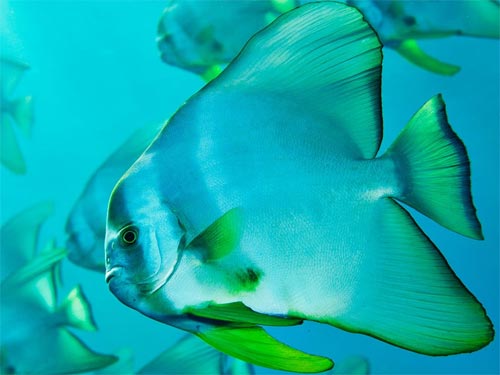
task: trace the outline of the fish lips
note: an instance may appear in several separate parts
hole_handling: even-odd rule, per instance
[[[106,284],[107,283],[109,286],[111,282],[112,280],[112,279],[119,275],[122,272],[123,268],[122,266],[114,266],[106,270],[105,277]]]

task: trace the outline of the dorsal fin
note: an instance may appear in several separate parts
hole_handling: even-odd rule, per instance
[[[333,2],[306,4],[279,17],[267,27],[253,36],[232,63],[214,80],[204,90],[236,89],[241,92],[263,92],[284,97],[308,111],[327,118],[335,128],[341,127],[355,143],[360,151],[354,157],[373,158],[378,150],[382,135],[381,104],[380,94],[381,60],[381,45],[375,33],[364,19],[358,10],[344,4]]]

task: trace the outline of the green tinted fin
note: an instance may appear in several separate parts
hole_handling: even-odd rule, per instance
[[[49,251],[42,252],[24,266],[14,272],[4,280],[1,284],[3,288],[15,288],[23,284],[30,282],[34,280],[43,274],[52,270],[60,261],[66,257],[67,253],[66,249],[53,248]]]
[[[18,360],[19,364],[18,373],[41,374],[71,374],[95,370],[112,364],[118,359],[114,356],[100,354],[93,351],[88,347],[75,335],[64,328],[59,329],[45,329],[40,332],[41,342],[38,340],[33,340],[27,343],[23,351],[25,353],[24,357]]]
[[[33,100],[32,96],[26,96],[16,100],[12,102],[13,110],[13,116],[16,123],[26,137],[29,137],[31,134],[33,122],[34,115],[33,114]]]
[[[136,373],[134,369],[134,356],[132,348],[122,348],[113,354],[119,359],[114,363],[110,365],[95,371],[94,372],[95,375],[135,375]]]
[[[225,213],[188,244],[185,249],[195,249],[201,252],[203,261],[208,262],[217,260],[224,257],[233,251],[239,244],[243,228],[243,216],[241,208],[233,208]]]
[[[24,210],[12,218],[0,228],[0,241],[2,251],[0,252],[1,270],[0,281],[5,279],[8,275],[26,264],[33,259],[35,252],[40,228],[43,223],[53,211],[53,204],[50,202],[44,202]]]
[[[232,363],[229,370],[228,375],[254,375],[255,373],[253,366],[249,363],[243,361],[236,358],[232,358]]]
[[[233,302],[235,303],[221,304],[211,304],[203,308],[190,308],[183,311],[200,317],[216,320],[222,320],[232,322],[238,322],[258,325],[277,326],[290,326],[302,324],[302,320],[284,317],[272,316],[259,313],[254,311],[240,302]]]
[[[207,68],[201,75],[202,79],[207,83],[211,81],[215,78],[220,75],[220,74],[223,70],[222,66],[217,64],[218,65],[213,65]]]
[[[1,164],[14,173],[19,174],[26,174],[26,164],[17,140],[12,123],[8,115],[4,114],[1,114],[0,131],[0,156]]]
[[[485,346],[493,339],[494,333],[492,324],[482,306],[454,274],[439,251],[420,229],[408,213],[397,203],[390,198],[385,198],[374,204],[372,210],[367,210],[364,224],[370,229],[367,233],[362,266],[365,272],[360,272],[349,308],[340,316],[325,321],[352,332],[364,333],[408,350],[429,355],[448,355],[475,351]]]
[[[222,353],[208,345],[197,337],[192,335],[187,335],[177,342],[139,370],[138,374],[149,374],[153,375],[162,374],[176,374],[183,375],[204,374],[209,375],[221,373],[224,358]]]
[[[449,64],[441,61],[427,54],[421,49],[416,40],[412,39],[408,39],[401,42],[396,49],[398,53],[412,63],[422,68],[434,73],[449,76],[454,75],[460,71],[460,67],[455,65]]]
[[[197,332],[196,334],[209,344],[221,351],[242,360],[256,365],[279,370],[306,373],[313,373],[325,371],[333,367],[333,362],[327,358],[308,354],[288,346],[278,341],[271,336],[261,327],[215,327],[203,332]]]
[[[453,131],[448,123],[445,107],[441,95],[437,95],[424,104],[420,110],[414,115],[400,135],[386,153],[395,161],[403,186],[403,193],[395,198],[411,206],[450,230],[475,239],[483,239],[481,228],[472,199],[470,175],[470,163],[464,144]]]
[[[276,12],[281,13],[285,13],[291,10],[297,6],[298,5],[295,0],[270,0],[272,6]]]
[[[31,67],[26,63],[2,56],[0,56],[0,69],[2,76],[0,81],[2,93],[3,97],[10,98],[14,91],[25,72]]]
[[[340,375],[368,375],[370,371],[369,363],[367,359],[363,357],[359,356],[352,356],[338,362],[333,370],[332,369],[331,375],[339,374]]]
[[[37,311],[45,311],[51,314],[57,309],[57,287],[55,281],[54,271],[55,267],[58,263],[51,264],[47,264],[48,270],[32,277],[24,277],[24,269],[20,271],[23,275],[18,277],[15,273],[1,284],[2,292],[2,298],[8,299],[12,299],[16,301],[22,301],[37,309]]]
[[[69,293],[58,309],[58,311],[63,317],[65,324],[84,330],[91,331],[96,331],[97,329],[91,310],[89,301],[84,294],[80,286],[75,286]]]
[[[352,156],[362,158],[374,158],[380,145],[382,133],[381,110],[381,45],[375,33],[357,9],[337,2],[319,2],[304,5],[282,15],[271,24],[253,36],[247,43],[241,52],[211,84],[206,86],[204,90],[233,89],[271,96],[277,95],[286,100],[291,104],[331,121],[331,133],[338,138],[340,133],[352,147]]]

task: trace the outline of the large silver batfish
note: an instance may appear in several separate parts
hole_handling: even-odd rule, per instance
[[[381,44],[358,10],[337,2],[307,4],[283,15],[253,37],[226,70],[181,107],[151,145],[118,182],[109,201],[106,241],[106,281],[119,300],[149,317],[193,333],[221,351],[251,363],[283,370],[307,372],[324,371],[332,366],[332,361],[290,348],[270,337],[261,325],[293,325],[309,319],[353,332],[363,333],[416,352],[432,355],[446,355],[477,350],[493,340],[493,328],[482,306],[457,278],[441,254],[398,201],[412,206],[445,227],[472,238],[483,238],[471,197],[469,160],[463,143],[450,128],[441,95],[431,98],[414,116],[390,148],[382,156],[376,157],[382,138],[381,95]]]

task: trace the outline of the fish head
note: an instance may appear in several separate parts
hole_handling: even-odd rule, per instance
[[[85,268],[100,272],[104,272],[104,247],[105,225],[105,215],[96,215],[95,210],[96,206],[92,206],[95,212],[85,212],[90,210],[85,210],[82,204],[77,204],[70,214],[65,229],[67,234],[66,245],[68,252],[68,259],[74,263]]]
[[[160,53],[161,59],[167,64],[179,67],[197,74],[201,74],[211,66],[227,62],[228,57],[223,43],[220,39],[217,30],[217,25],[213,24],[206,16],[212,14],[210,8],[213,3],[188,2],[190,1],[178,2],[173,1],[164,11],[158,23],[156,42]]]
[[[112,293],[126,305],[137,308],[137,303],[150,296],[167,283],[179,260],[179,245],[184,235],[184,231],[176,216],[155,190],[147,188],[139,189],[134,188],[137,182],[144,184],[144,179],[131,177],[121,180],[113,191],[109,200],[105,244],[106,281]]]

